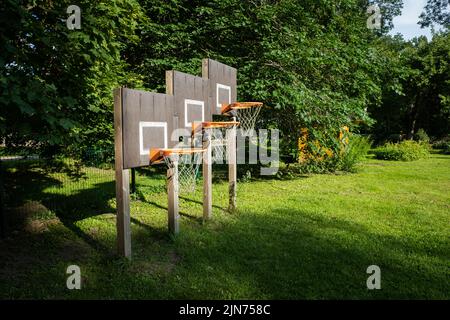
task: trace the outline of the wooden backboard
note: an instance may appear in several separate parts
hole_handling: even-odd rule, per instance
[[[237,73],[236,69],[211,59],[204,59],[202,65],[202,77],[195,76],[177,71],[166,71],[166,94],[155,93],[125,88],[121,88],[121,103],[115,106],[121,108],[122,119],[123,167],[125,169],[140,167],[149,165],[149,149],[154,148],[173,148],[177,146],[182,138],[188,136],[192,128],[192,123],[200,121],[212,121],[213,114],[220,114],[221,103],[231,103],[236,102],[237,92]]]

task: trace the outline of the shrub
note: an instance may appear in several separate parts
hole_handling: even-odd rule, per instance
[[[340,132],[328,131],[322,128],[309,129],[305,128],[301,128],[301,136],[298,141],[298,161],[299,165],[288,168],[297,174],[318,173],[330,173],[339,170],[341,166],[340,159],[347,149],[349,144],[349,140],[352,134],[349,131],[349,127],[345,126],[340,129]]]
[[[310,161],[303,163],[292,163],[285,165],[280,166],[276,176],[281,179],[289,179],[297,177],[308,174],[324,174],[334,172],[336,166],[333,164],[329,164],[328,160],[327,162],[321,161],[322,162],[314,161]]]
[[[339,170],[351,172],[355,172],[357,163],[364,159],[371,147],[371,143],[369,137],[364,137],[351,133],[345,127],[334,140],[328,142],[327,147],[316,139],[309,143],[306,139],[299,139],[299,146],[300,154],[298,163],[293,163],[286,166],[280,166],[277,176],[281,178],[291,178],[299,175],[308,174],[323,174],[335,172]]]
[[[388,134],[388,135],[384,137],[379,137],[381,138],[377,140],[380,141],[396,143],[400,142],[405,139],[406,136],[404,134],[400,133],[395,133],[393,134]]]
[[[434,150],[435,149],[440,150],[440,153],[446,154],[450,154],[450,136],[447,136],[442,139],[434,142],[432,146]]]
[[[410,161],[417,160],[422,158],[426,158],[429,154],[429,146],[427,143],[408,140],[396,144],[390,143],[385,144],[383,147],[376,148],[374,152],[376,158],[383,160],[406,161]]]
[[[340,165],[340,169],[344,171],[354,172],[356,170],[356,166],[359,162],[365,158],[367,154],[371,147],[371,142],[369,138],[357,135],[350,135],[349,143],[344,151],[341,153],[339,161]]]
[[[442,140],[438,141],[434,143],[433,142],[432,148],[435,149],[445,149],[448,147],[446,146],[450,144],[450,141],[447,141]]]
[[[435,148],[440,150],[440,153],[445,154],[450,154],[450,142],[443,142],[441,143]]]
[[[427,134],[424,129],[419,129],[415,135],[414,137],[416,141],[422,142],[428,144],[430,143],[430,139],[428,135]]]

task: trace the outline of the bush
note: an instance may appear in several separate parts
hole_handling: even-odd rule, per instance
[[[412,161],[428,157],[429,153],[429,146],[427,143],[408,140],[396,144],[390,143],[386,144],[382,147],[375,149],[374,153],[376,158],[382,160],[407,161]]]
[[[317,143],[312,143],[312,150],[306,153],[307,157],[303,156],[301,162],[280,166],[277,176],[280,178],[292,178],[296,176],[307,174],[323,174],[332,173],[340,170],[342,171],[355,172],[357,163],[364,159],[371,147],[371,142],[369,138],[347,132],[340,137],[336,142],[334,148],[327,148]]]
[[[422,142],[428,144],[430,143],[430,139],[428,135],[427,134],[424,129],[419,129],[415,135],[414,137],[416,141]]]
[[[447,141],[442,140],[438,141],[434,143],[433,142],[432,148],[435,149],[445,149],[448,147],[446,146],[450,144],[450,141]]]
[[[371,147],[371,143],[370,138],[356,135],[350,135],[349,143],[346,149],[341,155],[339,161],[340,165],[340,169],[344,171],[354,172],[356,169],[356,164],[365,158],[367,154]]]
[[[434,142],[432,146],[434,150],[435,149],[440,150],[440,153],[446,154],[450,154],[450,136],[446,136],[446,137]]]
[[[440,153],[445,154],[450,154],[450,142],[444,142],[440,144],[436,148],[440,150]],[[434,145],[433,147],[433,149],[434,147],[435,149]]]
[[[446,154],[450,154],[450,143],[447,143],[446,145],[442,150],[443,153]]]
[[[335,165],[330,165],[328,161],[326,162],[315,162],[311,161],[306,163],[290,163],[286,165],[284,163],[280,166],[278,171],[276,175],[279,179],[290,179],[309,174],[324,174],[331,173],[335,171]]]

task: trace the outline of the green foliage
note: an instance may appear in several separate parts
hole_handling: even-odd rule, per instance
[[[336,162],[328,159],[329,160],[316,161],[318,160],[311,160],[307,162],[300,164],[299,163],[291,164],[282,171],[284,176],[293,177],[300,175],[309,174],[325,174],[335,172],[337,167]]]
[[[437,141],[433,142],[432,147],[432,148],[440,151],[441,153],[446,154],[450,154],[450,136],[447,136]]]
[[[408,140],[396,144],[390,143],[385,144],[385,145],[374,150],[374,153],[377,159],[383,160],[406,161],[412,161],[428,157],[429,155],[429,145],[425,143]]]
[[[411,132],[411,124],[424,129],[433,137],[448,133],[450,108],[449,78],[449,34],[444,32],[435,35],[431,43],[421,39],[408,43],[399,38],[384,37],[402,6],[402,0],[383,0],[369,1],[380,5],[384,23],[381,32],[371,32],[366,26],[368,1],[353,0],[341,1],[316,0],[252,1],[230,0],[193,1],[179,0],[156,0],[78,1],[82,14],[81,30],[69,31],[65,25],[66,9],[70,1],[31,1],[8,0],[2,2],[0,13],[1,44],[0,61],[0,139],[5,139],[8,146],[26,146],[39,149],[48,154],[65,152],[67,145],[82,149],[93,146],[102,149],[112,149],[113,134],[112,89],[121,85],[164,92],[164,71],[174,69],[200,75],[201,58],[210,57],[238,68],[239,100],[261,100],[268,106],[261,114],[257,127],[278,128],[281,132],[281,154],[297,158],[297,143],[301,128],[308,128],[326,148],[336,151],[336,142],[333,135],[345,124],[355,133],[362,127],[368,130],[376,118],[378,124],[375,128],[388,133]]]
[[[444,143],[445,145],[445,143],[450,142],[450,134],[447,135],[439,139],[434,140],[433,143],[433,148],[439,148],[439,145]]]
[[[370,138],[354,134],[350,136],[349,143],[342,154],[340,154],[339,162],[339,166],[340,170],[351,172],[356,172],[356,165],[360,162],[365,159],[366,156],[371,148],[371,143]]]
[[[391,134],[406,134],[408,138],[413,138],[419,128],[423,128],[430,136],[439,137],[450,133],[450,31],[444,31],[434,34],[432,40],[428,41],[424,36],[407,42],[400,37],[387,37],[380,39],[378,44],[380,53],[386,58],[385,68],[380,76],[382,77],[382,105],[373,106],[369,108],[370,113],[377,123],[373,130],[378,141],[386,140]]]
[[[68,30],[65,20],[68,16],[66,9],[72,2],[67,0],[61,1],[28,1],[9,0],[2,2],[0,13],[0,29],[8,32],[2,32],[0,58],[0,137],[5,139],[8,146],[32,146],[37,149],[45,149],[50,152],[64,152],[65,148],[57,147],[74,143],[80,146],[111,142],[113,136],[112,89],[120,85],[139,86],[139,78],[126,70],[126,64],[121,56],[125,47],[138,40],[135,33],[139,21],[143,19],[138,3],[134,0],[102,1],[93,1],[81,0],[76,3],[81,9],[81,30]]]
[[[162,91],[164,87],[164,70],[173,69],[200,74],[200,59],[206,56],[217,59],[238,68],[239,101],[262,100],[269,108],[265,109],[260,117],[259,127],[275,127],[281,130],[281,148],[283,154],[294,154],[301,127],[336,133],[342,125],[357,122],[371,123],[365,108],[371,103],[380,99],[381,93],[374,69],[383,68],[377,53],[370,44],[375,35],[366,28],[366,16],[367,2],[352,0],[338,3],[323,0],[319,1],[246,1],[236,0],[188,1],[140,1],[151,22],[142,26],[141,42],[130,47],[127,60],[135,73],[145,75],[144,82],[150,88]],[[385,1],[385,12],[395,16],[401,1]]]
[[[447,28],[450,28],[450,15],[449,0],[427,0],[427,3],[425,7],[425,11],[420,15],[421,21],[418,23],[423,27],[429,27],[435,24],[439,24]]]
[[[426,144],[428,144],[430,143],[430,139],[428,135],[427,134],[424,129],[419,129],[415,135],[415,137],[414,137],[416,141],[422,142]]]
[[[447,142],[442,148],[442,153],[445,154],[450,154],[450,142]]]
[[[337,171],[356,172],[356,168],[357,164],[364,160],[371,147],[371,142],[369,138],[355,134],[346,133],[339,141],[336,137],[332,143],[334,148],[329,148],[323,147],[323,143],[316,140],[312,143],[308,143],[308,152],[309,156],[305,157],[300,163],[284,165],[280,166],[278,177],[283,178],[288,178],[304,174],[319,173],[328,173]]]

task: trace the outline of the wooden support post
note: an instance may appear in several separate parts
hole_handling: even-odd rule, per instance
[[[167,176],[168,184],[167,182],[168,204],[168,223],[169,231],[173,234],[179,234],[179,202],[178,193],[179,189],[178,172],[178,159],[172,161],[167,170]]]
[[[235,126],[228,131],[228,137],[227,142],[228,144],[227,149],[228,153],[229,177],[229,211],[234,211],[236,208],[237,171],[237,163],[236,159],[237,155],[236,144],[236,128]],[[236,121],[236,117],[232,117],[232,121]]]
[[[130,187],[129,170],[123,169],[123,159],[122,114],[122,89],[114,89],[114,115],[115,137],[115,166],[116,188],[116,199],[117,213],[116,217],[117,231],[117,239],[118,253],[123,256],[129,258],[131,257],[131,241],[130,218],[130,198],[129,189]]]
[[[6,219],[4,209],[4,200],[3,196],[4,188],[3,183],[4,185],[3,177],[3,173],[2,162],[0,159],[0,238],[4,238],[6,235]]]
[[[210,219],[212,215],[212,155],[211,138],[211,134],[206,130],[202,135],[202,141],[203,147],[206,151],[203,154],[203,162],[202,166],[203,174],[203,218],[206,220]]]
[[[137,169],[133,168],[131,170],[131,193],[134,194],[136,193],[136,170]]]

